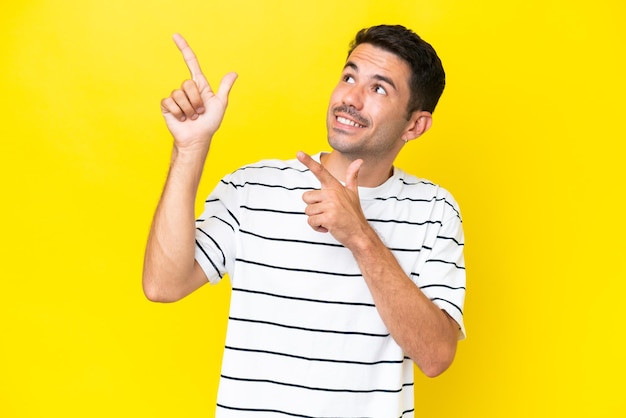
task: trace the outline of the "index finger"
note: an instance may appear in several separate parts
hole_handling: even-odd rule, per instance
[[[173,35],[173,39],[182,54],[186,64],[191,74],[193,80],[196,82],[205,78],[199,64],[199,62],[195,54],[184,38],[179,34],[177,33]]]
[[[329,187],[335,185],[341,185],[341,183],[328,171],[319,163],[306,153],[299,151],[297,154],[297,159],[309,169],[317,178],[320,182],[323,188]]]

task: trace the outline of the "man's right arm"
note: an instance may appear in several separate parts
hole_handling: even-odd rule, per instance
[[[192,76],[192,80],[186,80],[179,89],[175,90],[166,98],[161,101],[161,109],[168,128],[174,138],[174,144],[169,172],[163,192],[155,213],[146,248],[143,273],[143,289],[147,298],[153,301],[168,302],[178,300],[192,292],[208,281],[195,259],[195,201],[199,183],[212,138],[222,122],[228,100],[228,95],[237,76],[234,72],[227,74],[222,80],[218,92],[214,93],[202,72],[195,55],[184,39],[179,35],[175,35],[174,40],[183,56]]]

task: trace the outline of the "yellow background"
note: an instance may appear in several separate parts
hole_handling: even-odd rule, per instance
[[[215,141],[200,192],[203,198],[221,176],[242,164],[269,157],[291,158],[299,148],[312,153],[326,148],[324,117],[329,94],[338,78],[350,39],[359,28],[378,23],[401,23],[412,28],[435,46],[447,70],[448,84],[430,132],[404,149],[397,165],[448,187],[461,204],[466,232],[468,280],[466,319],[468,339],[461,343],[454,366],[438,379],[416,378],[417,417],[617,417],[626,415],[623,311],[625,290],[624,162],[626,4],[621,0],[570,1],[547,0],[313,1],[33,0],[0,5],[0,87],[1,147],[0,417],[212,417],[228,306],[229,285],[208,286],[177,304],[151,304],[143,297],[140,284],[143,251],[151,217],[166,174],[171,142],[159,112],[159,101],[188,76],[170,35],[178,30],[189,39],[214,86],[227,70],[239,73],[225,121]]]

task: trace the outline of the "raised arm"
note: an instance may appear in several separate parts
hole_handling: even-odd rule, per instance
[[[174,140],[169,172],[163,192],[155,213],[146,248],[143,273],[143,289],[147,298],[154,301],[165,302],[175,301],[187,295],[206,283],[206,277],[195,260],[195,203],[198,186],[213,136],[222,122],[228,102],[228,96],[237,76],[234,72],[224,76],[217,92],[213,91],[202,71],[197,58],[183,37],[176,33],[174,40],[183,57],[191,75],[191,79],[184,81],[181,86],[161,101],[161,109],[167,126]]]

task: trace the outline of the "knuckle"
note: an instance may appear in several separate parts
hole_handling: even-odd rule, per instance
[[[181,86],[184,89],[190,89],[195,87],[195,82],[194,84],[193,80],[188,79],[184,81],[183,82]]]
[[[179,102],[186,97],[185,93],[181,90],[179,89],[175,89],[177,90],[173,90],[170,96],[174,101]]]
[[[180,113],[180,109],[176,103],[171,97],[166,97],[168,98],[164,98],[161,102],[161,107],[165,110],[171,113],[176,114]]]
[[[315,168],[314,169],[317,174],[321,176],[325,175],[326,171],[326,169],[321,165],[317,165],[313,167]]]

